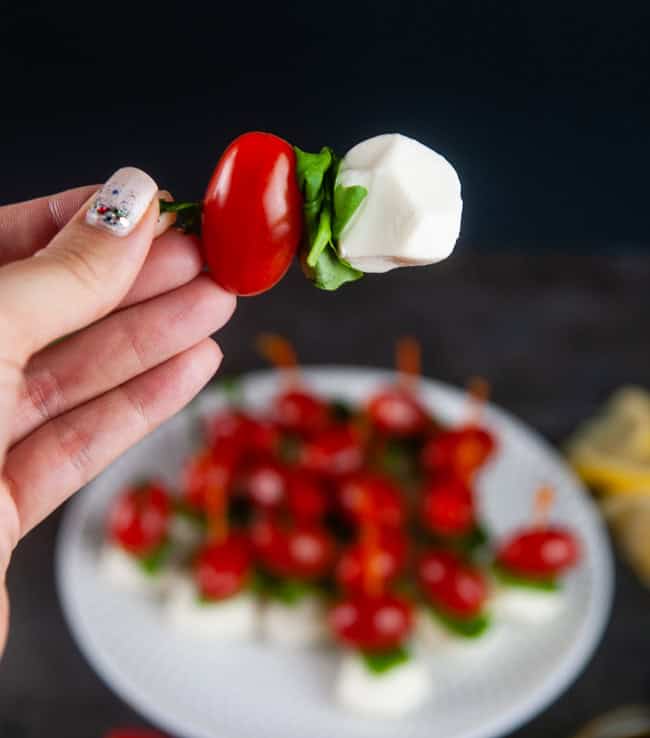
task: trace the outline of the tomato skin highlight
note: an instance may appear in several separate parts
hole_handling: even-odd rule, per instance
[[[578,562],[580,555],[579,544],[574,535],[567,530],[557,527],[545,527],[523,531],[509,539],[500,549],[497,555],[497,563],[514,573],[534,578],[545,578],[559,575]]]
[[[250,132],[237,137],[227,148],[220,159],[206,190],[203,203],[202,246],[205,259],[215,282],[229,292],[243,296],[259,294],[273,287],[286,273],[295,255],[301,239],[303,225],[302,200],[297,181],[295,153],[289,143],[274,135],[260,132]]]

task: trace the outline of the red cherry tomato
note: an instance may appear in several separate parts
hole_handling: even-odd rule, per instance
[[[307,523],[319,522],[324,516],[328,509],[328,498],[327,493],[322,484],[317,477],[307,472],[299,470],[292,470],[288,477],[287,487],[289,511],[297,521]]]
[[[335,553],[334,540],[327,530],[321,526],[301,523],[290,527],[285,527],[268,515],[253,522],[251,537],[257,553],[263,565],[271,572],[279,576],[310,580],[319,578],[327,574],[333,564]]]
[[[247,494],[253,503],[261,508],[268,509],[278,509],[286,503],[287,497],[287,475],[284,469],[277,461],[271,459],[255,462],[250,465],[244,475],[243,486]]]
[[[446,431],[439,434],[429,441],[424,448],[422,454],[422,463],[424,468],[432,472],[441,472],[453,475],[465,480],[470,480],[478,469],[484,464],[493,452],[496,444],[493,436],[485,429],[475,426],[469,426],[458,430]]]
[[[441,550],[434,550],[423,555],[418,564],[417,573],[421,588],[431,602],[445,612],[455,617],[468,618],[477,615],[481,610],[488,596],[488,588],[486,580],[481,570],[465,562],[452,552]]]
[[[213,279],[223,288],[238,295],[254,295],[270,289],[284,276],[296,253],[302,234],[302,200],[297,182],[295,152],[286,141],[268,133],[252,132],[238,137],[228,147],[222,156],[208,185],[203,202],[202,248]]]
[[[162,485],[156,482],[151,482],[136,488],[129,488],[115,500],[110,510],[108,522],[108,532],[110,539],[135,556],[144,557],[160,546],[166,540],[171,514],[171,503],[168,493]]]
[[[335,605],[329,614],[329,623],[337,639],[347,645],[367,651],[383,651],[398,647],[408,635],[413,626],[413,609],[411,603],[404,598],[387,593],[374,597],[359,595],[350,597]]]
[[[163,734],[155,731],[143,729],[117,729],[109,732],[104,738],[168,738]]]
[[[242,589],[250,575],[252,563],[252,555],[249,543],[242,534],[231,534],[224,541],[208,543],[198,551],[193,563],[193,569],[195,580],[201,594],[208,599],[217,600],[232,596]]]
[[[232,411],[228,410],[212,417],[205,423],[205,432],[208,445],[215,447],[227,439],[241,446],[243,450],[261,454],[272,453],[275,449],[279,440],[279,432],[271,423],[253,418],[240,411]]]
[[[373,397],[370,401],[368,407],[368,413],[374,426],[383,433],[401,437],[417,435],[425,430],[430,418],[413,393],[406,389],[399,387],[390,387]]]
[[[330,421],[330,414],[328,404],[313,394],[297,389],[293,389],[278,395],[274,400],[271,413],[274,420],[283,430],[304,435],[316,433],[326,428]]]
[[[377,548],[373,553],[372,557],[369,561],[366,552],[361,544],[357,543],[350,546],[344,550],[339,559],[335,571],[335,576],[337,583],[342,590],[348,594],[363,594],[366,584],[365,577],[367,565],[373,567],[373,579],[381,585],[381,589],[385,589],[405,568],[408,551],[408,543],[405,535],[395,529],[381,529]]]
[[[191,458],[184,469],[183,481],[184,497],[185,502],[193,508],[199,511],[206,511],[208,496],[211,490],[219,490],[227,492],[231,484],[241,457],[241,447],[233,439],[223,438],[211,449],[204,449]]]
[[[574,535],[567,530],[556,527],[545,527],[520,532],[506,542],[500,549],[497,555],[497,562],[504,567],[514,572],[528,577],[539,578],[552,577],[560,574],[577,563],[580,555],[579,545]]]
[[[458,478],[450,478],[432,482],[423,490],[421,508],[421,517],[423,526],[436,535],[447,537],[459,536],[469,533],[475,525],[475,514],[473,496],[470,487]]]
[[[390,480],[382,476],[368,472],[362,472],[345,479],[340,485],[338,493],[339,504],[344,514],[352,520],[358,523],[363,520],[373,522],[379,526],[398,527],[404,522],[405,513],[403,496],[399,488]]]
[[[332,427],[320,433],[309,440],[302,447],[299,462],[302,468],[329,477],[338,477],[354,472],[362,467],[364,459],[364,451],[361,437],[358,431],[350,425]]]

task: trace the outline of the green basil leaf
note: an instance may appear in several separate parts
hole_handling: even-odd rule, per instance
[[[296,155],[296,174],[298,181],[299,187],[303,193],[305,202],[309,203],[317,199],[323,186],[324,179],[328,170],[332,164],[333,158],[332,150],[328,147],[323,147],[320,152],[316,153],[305,152],[298,147],[294,146],[294,150]]]
[[[539,579],[525,576],[511,571],[500,565],[495,563],[493,566],[493,571],[497,579],[505,585],[519,587],[547,592],[556,592],[560,590],[560,585],[555,577]]]
[[[276,600],[290,606],[298,604],[303,597],[308,595],[318,593],[318,587],[313,583],[295,579],[283,578],[277,577],[267,571],[257,570],[251,581],[251,588],[262,597]]]
[[[362,653],[362,657],[365,664],[369,671],[376,675],[384,674],[391,669],[408,661],[410,658],[409,652],[402,646],[387,651],[371,652],[366,651]]]
[[[318,260],[314,267],[313,280],[320,289],[331,291],[335,290],[345,283],[355,281],[363,277],[363,272],[355,269],[342,259],[337,256],[332,248],[327,248],[322,251]]]
[[[147,556],[137,558],[137,561],[143,572],[149,576],[154,576],[158,574],[167,559],[170,548],[169,542],[165,541]]]
[[[364,186],[357,185],[346,187],[340,184],[335,186],[334,193],[334,214],[333,236],[335,240],[338,240],[345,227],[369,192]]]
[[[490,627],[491,623],[489,615],[483,613],[471,618],[461,618],[455,617],[436,608],[430,608],[431,617],[440,621],[455,634],[468,638],[475,638],[480,636]]]
[[[309,267],[315,268],[324,249],[332,243],[331,218],[329,210],[323,209],[320,214],[317,231],[312,237],[311,244],[306,260]]]

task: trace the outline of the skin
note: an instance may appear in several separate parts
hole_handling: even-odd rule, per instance
[[[59,505],[128,448],[188,403],[216,372],[223,357],[219,348],[209,337],[227,322],[235,308],[235,299],[200,273],[202,265],[195,240],[168,229],[172,221],[169,217],[159,220],[156,198],[136,228],[124,239],[84,223],[85,211],[98,186],[88,186],[23,203],[0,207],[0,653],[6,641],[9,619],[9,602],[4,582],[11,555],[19,540]]]

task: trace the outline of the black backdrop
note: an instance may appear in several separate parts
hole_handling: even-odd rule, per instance
[[[587,247],[638,245],[647,241],[646,210],[650,112],[648,100],[650,7],[646,2],[505,0],[465,2],[309,1],[142,3],[89,1],[82,6],[17,1],[5,4],[0,22],[0,60],[2,96],[0,202],[12,201],[82,183],[101,180],[120,164],[133,163],[148,169],[160,183],[182,197],[200,195],[221,149],[236,134],[252,128],[271,130],[307,148],[329,143],[342,151],[368,134],[397,130],[419,138],[445,153],[460,170],[466,203],[463,238],[486,248],[534,246]]]

